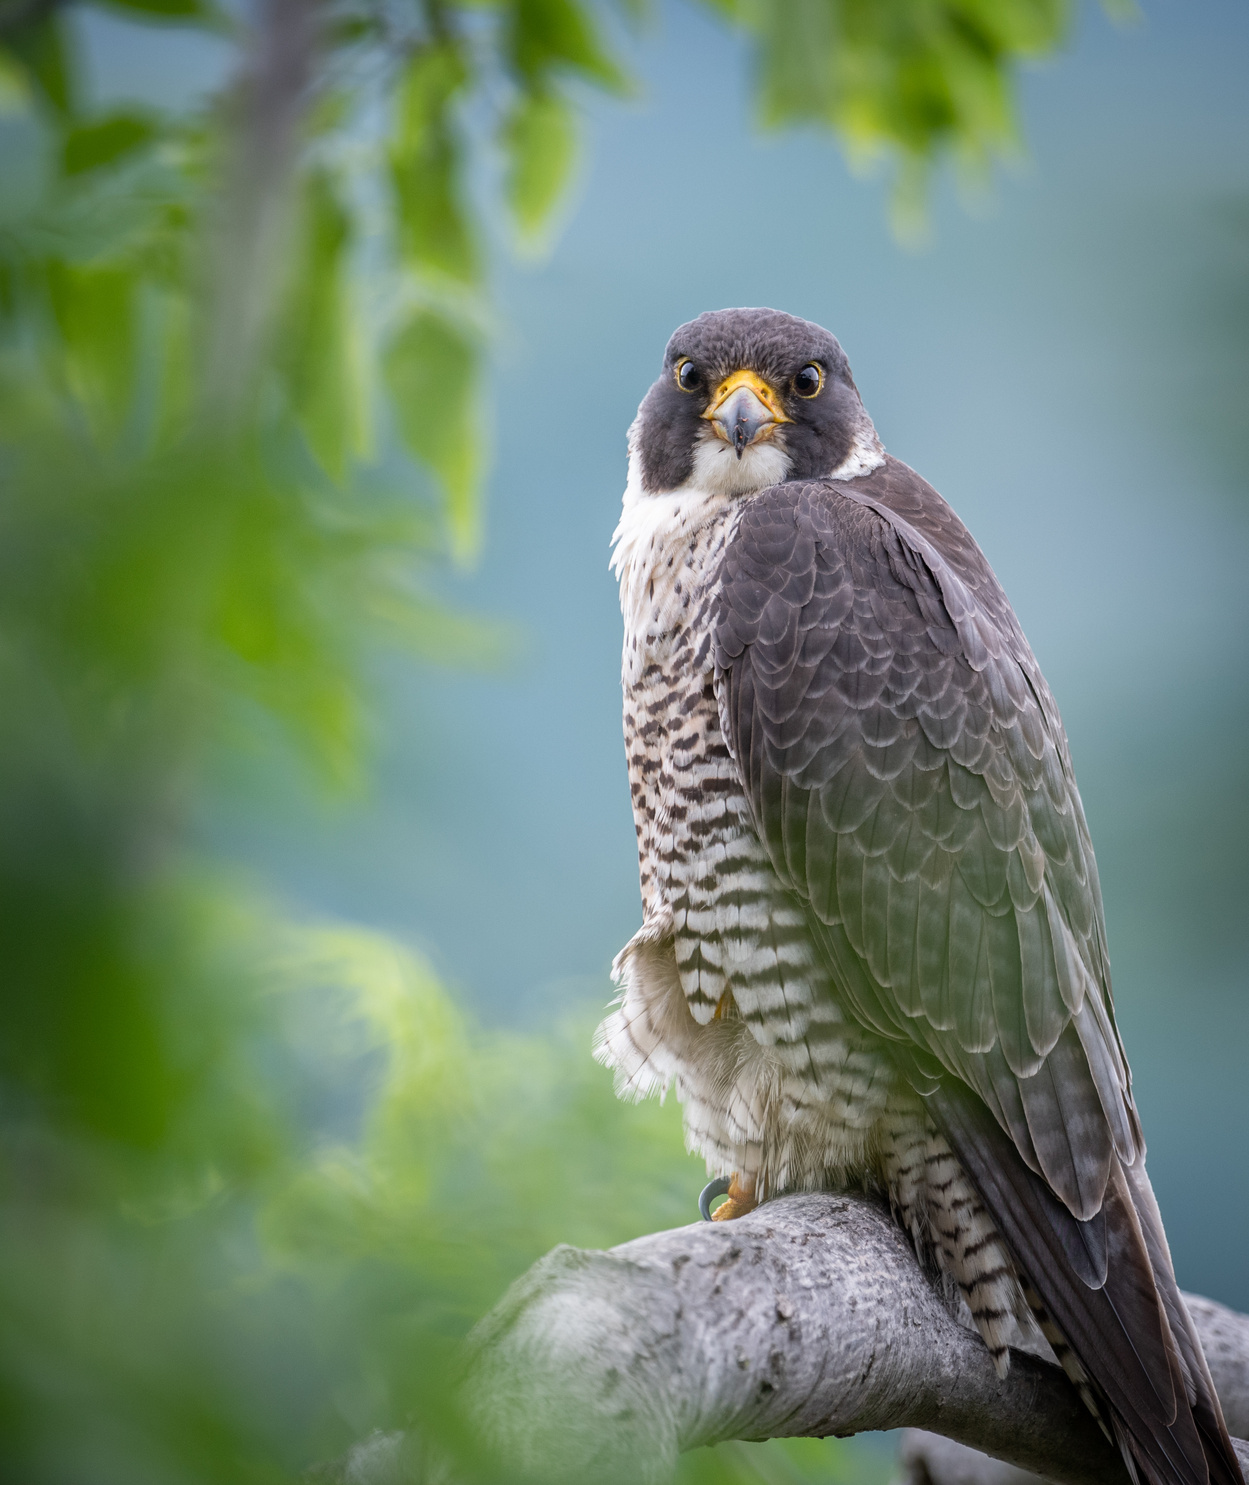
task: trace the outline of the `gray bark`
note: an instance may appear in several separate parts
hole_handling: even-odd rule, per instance
[[[909,1435],[905,1463],[912,1479],[940,1485],[1017,1485],[1037,1474],[1060,1485],[1120,1485],[1127,1471],[1054,1364],[1017,1351],[1007,1381],[999,1382],[981,1340],[963,1325],[925,1274],[886,1209],[867,1197],[819,1195],[782,1198],[735,1222],[694,1225],[640,1239],[605,1252],[557,1247],[517,1281],[475,1331],[467,1397],[481,1435],[520,1472],[545,1480],[665,1480],[682,1450],[729,1439],[845,1434],[908,1427],[969,1447],[960,1450]],[[1249,1320],[1196,1296],[1189,1300],[1233,1434],[1249,1432]]]
[[[217,246],[208,298],[206,365],[202,415],[210,433],[235,428],[265,350],[289,255],[292,196],[300,137],[312,93],[321,0],[261,0],[233,95],[223,199],[216,228]]]

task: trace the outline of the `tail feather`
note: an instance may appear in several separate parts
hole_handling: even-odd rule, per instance
[[[1089,1223],[1079,1222],[1045,1182],[1025,1165],[1014,1145],[986,1107],[970,1090],[945,1080],[926,1100],[931,1114],[974,1183],[1019,1266],[1109,1410],[1112,1426],[1131,1474],[1148,1485],[1245,1485],[1199,1343],[1176,1284],[1161,1220],[1143,1167],[1124,1167],[1115,1156],[1102,1209]]]
[[[1233,1451],[1234,1474],[1220,1473],[1217,1467],[1218,1441],[1227,1437],[1227,1431],[1208,1366],[1193,1321],[1175,1283],[1171,1256],[1154,1194],[1143,1168],[1126,1168],[1124,1174],[1132,1190],[1133,1201],[1139,1215],[1154,1272],[1165,1274],[1169,1282],[1158,1287],[1183,1362],[1187,1395],[1198,1430],[1205,1442],[1212,1483],[1216,1485],[1241,1485],[1242,1473]]]

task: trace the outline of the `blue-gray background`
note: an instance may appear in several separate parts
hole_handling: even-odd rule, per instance
[[[708,307],[767,303],[819,321],[840,336],[886,445],[937,485],[969,524],[1006,586],[1063,710],[1101,867],[1119,1012],[1150,1146],[1150,1164],[1183,1284],[1249,1309],[1249,1091],[1249,761],[1249,585],[1249,9],[1237,0],[1143,0],[1140,23],[1120,29],[1086,6],[1069,52],[1024,76],[1025,157],[969,206],[947,180],[936,190],[929,247],[909,252],[890,237],[886,186],[853,178],[828,140],[812,135],[763,136],[751,125],[746,48],[693,7],[665,3],[633,52],[641,94],[629,103],[593,101],[582,183],[549,258],[535,266],[499,258],[493,472],[484,556],[473,574],[448,586],[454,602],[510,621],[523,637],[523,658],[501,676],[427,673],[385,666],[376,787],[367,802],[310,816],[303,796],[273,783],[213,823],[211,834],[277,875],[294,901],[394,929],[422,944],[481,1017],[537,1025],[606,1000],[608,962],[639,921],[633,837],[619,729],[619,616],[606,558],[625,474],[625,430],[675,325]],[[150,61],[99,27],[92,43],[112,89],[151,87]],[[196,58],[161,73],[194,84]]]

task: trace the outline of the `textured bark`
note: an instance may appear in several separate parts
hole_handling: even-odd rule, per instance
[[[1105,1485],[1128,1480],[1122,1464],[1055,1365],[1016,1351],[1008,1380],[999,1383],[980,1337],[963,1326],[925,1274],[885,1208],[867,1197],[820,1195],[782,1198],[737,1221],[693,1226],[653,1235],[605,1252],[557,1247],[517,1281],[476,1330],[467,1397],[483,1436],[519,1471],[543,1479],[663,1481],[681,1451],[727,1439],[838,1435],[901,1427],[928,1432],[990,1454],[1014,1471],[972,1452],[907,1439],[910,1478],[939,1485],[1022,1485],[1027,1471],[1063,1485]],[[1249,1431],[1249,1319],[1195,1297],[1190,1302],[1233,1433]]]

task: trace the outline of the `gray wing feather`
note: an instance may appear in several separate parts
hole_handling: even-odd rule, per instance
[[[1024,1159],[1082,1220],[1100,1209],[1113,1152],[1130,1165],[1143,1150],[1126,1063],[1113,1019],[1102,907],[1093,854],[1057,709],[1003,592],[974,542],[940,497],[904,466],[889,460],[883,470],[855,481],[780,486],[746,504],[721,567],[713,641],[723,730],[738,763],[758,828],[783,879],[801,897],[848,1006],[868,1027],[919,1052],[920,1067],[953,1073],[981,1096]]]

